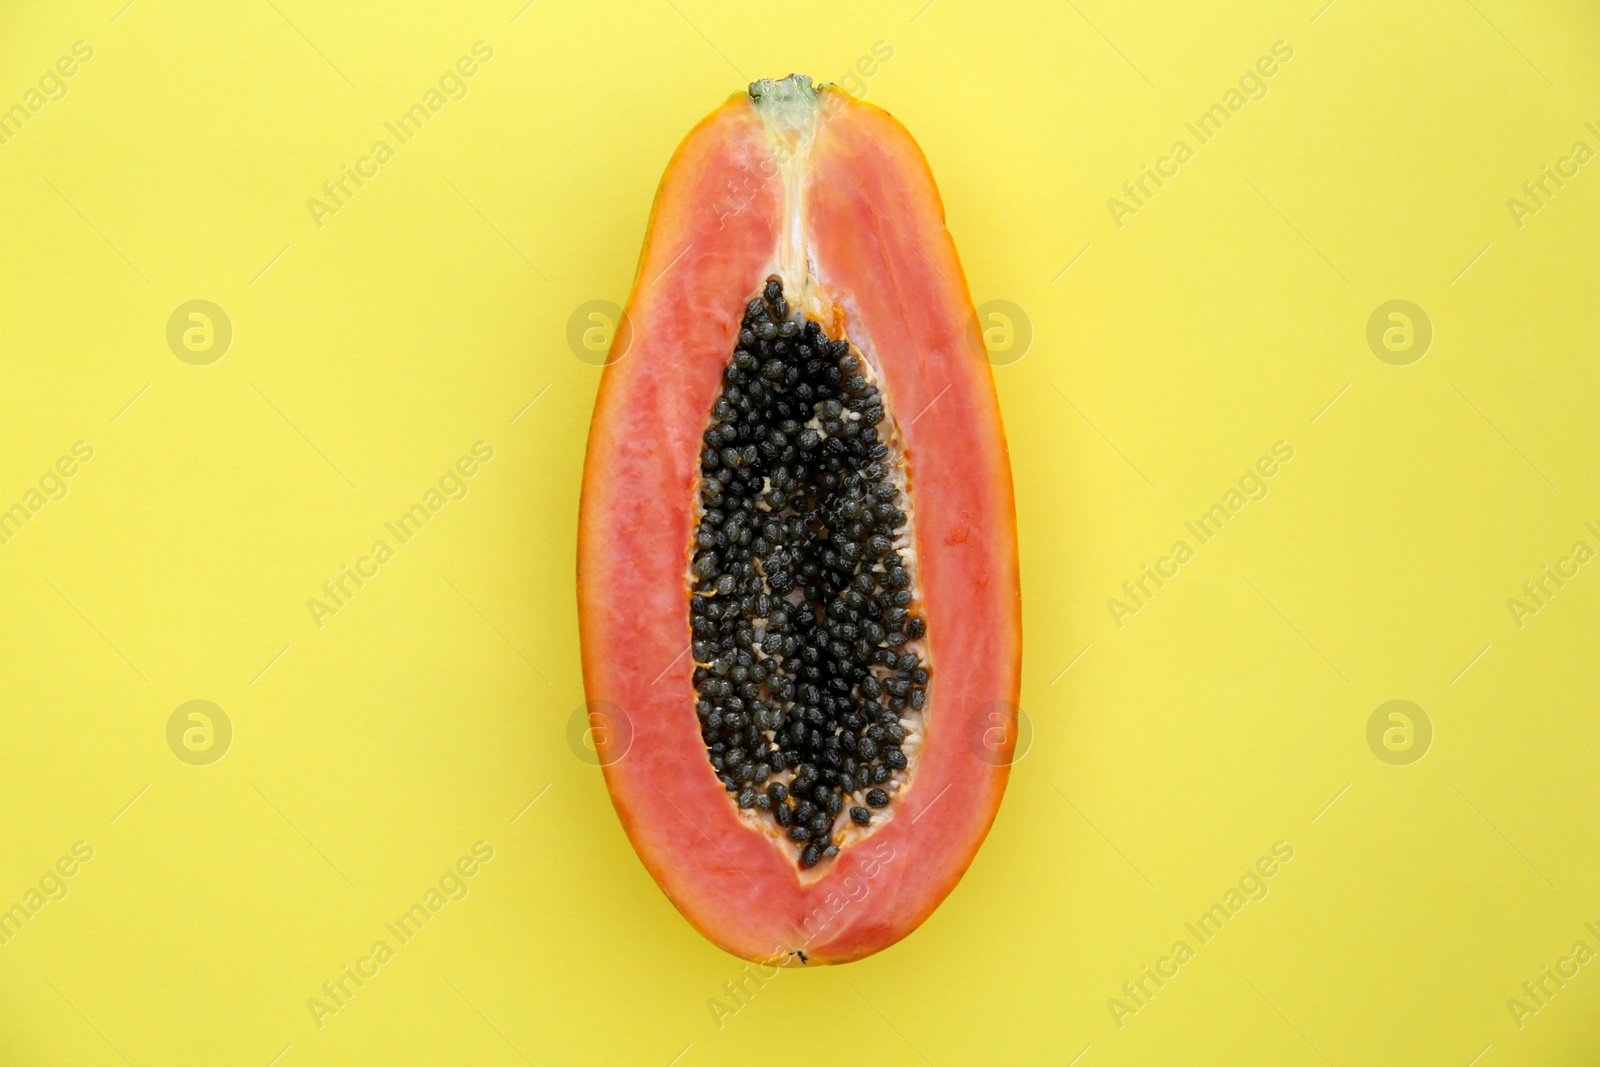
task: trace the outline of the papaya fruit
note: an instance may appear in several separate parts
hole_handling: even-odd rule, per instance
[[[993,822],[1006,785],[1016,731],[1021,635],[1016,529],[1009,459],[990,366],[936,186],[917,143],[888,112],[794,74],[738,92],[691,131],[669,163],[655,201],[634,285],[599,386],[588,441],[580,510],[578,593],[584,679],[595,744],[613,805],[640,859],[673,904],[713,943],[748,960],[787,964],[850,962],[887,947],[917,928],[961,879]]]

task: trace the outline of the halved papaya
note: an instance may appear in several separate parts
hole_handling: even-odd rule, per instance
[[[937,190],[921,151],[897,120],[835,88],[797,76],[754,83],[704,119],[677,149],[658,191],[631,298],[600,385],[588,445],[580,518],[578,588],[585,682],[595,743],[615,808],[639,856],[668,897],[709,940],[746,959],[787,964],[844,962],[872,954],[912,932],[956,885],[989,830],[1005,788],[1015,735],[1021,641],[1015,518],[1008,456],[989,363]]]

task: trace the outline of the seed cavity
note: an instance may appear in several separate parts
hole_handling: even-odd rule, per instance
[[[926,627],[915,588],[901,458],[892,444],[881,390],[847,340],[828,336],[818,322],[789,307],[780,278],[773,276],[747,307],[702,439],[696,525],[691,542],[691,623],[696,709],[711,766],[740,809],[773,823],[796,850],[801,869],[837,856],[845,827],[861,831],[883,816],[908,775],[921,730],[930,672],[922,653]]]

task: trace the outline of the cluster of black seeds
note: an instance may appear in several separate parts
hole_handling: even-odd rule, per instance
[[[748,307],[703,439],[699,500],[703,514],[693,537],[692,649],[698,714],[712,767],[740,807],[766,811],[798,849],[802,868],[837,854],[834,823],[857,793],[867,805],[851,804],[848,818],[864,827],[890,799],[882,785],[907,765],[901,716],[924,708],[929,671],[905,645],[924,636],[925,622],[910,611],[914,596],[908,571],[892,543],[908,521],[891,478],[889,451],[880,434],[884,400],[845,341],[828,338],[818,323],[791,311],[775,276]]]

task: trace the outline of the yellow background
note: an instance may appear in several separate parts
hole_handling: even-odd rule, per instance
[[[702,0],[367,5],[365,11],[298,0],[13,2],[0,7],[0,107],[16,102],[79,39],[95,54],[0,152],[0,506],[9,508],[81,439],[95,454],[0,552],[1,907],[10,907],[80,840],[95,854],[0,952],[0,1060],[7,1064],[724,1064],[762,1062],[1134,1064],[1588,1064],[1600,1053],[1600,965],[1590,964],[1519,1027],[1506,1001],[1600,925],[1596,774],[1600,565],[1590,563],[1519,629],[1506,602],[1600,523],[1595,347],[1600,165],[1593,161],[1519,228],[1506,202],[1600,123],[1600,16],[1591,0],[1221,4],[725,3]],[[905,943],[851,967],[780,974],[718,1023],[709,1004],[742,969],[681,921],[633,855],[593,768],[566,741],[581,694],[572,579],[579,473],[598,371],[567,345],[568,316],[588,300],[625,300],[656,181],[682,134],[747,79],[799,70],[837,81],[880,40],[894,55],[862,83],[925,147],[977,301],[1010,300],[1032,323],[1031,350],[996,371],[1018,490],[1026,639],[1022,703],[1035,731],[988,842],[950,900]],[[493,60],[320,229],[305,205],[480,39]],[[1107,604],[1279,440],[1295,458],[1139,612],[1116,623]],[[306,605],[480,439],[495,458],[320,629]],[[494,858],[340,1010],[317,1025],[307,1004],[479,840]],[[1280,840],[1295,858],[1139,1011],[1116,1022],[1108,1004]],[[1420,362],[1390,366],[1366,345],[1367,317],[1393,298],[1424,308],[1435,338]],[[1391,698],[1420,705],[1435,733],[1424,759],[1396,767],[1367,747],[1368,717]],[[235,334],[221,360],[195,367],[167,347],[168,316],[194,298],[223,307]],[[167,747],[168,717],[195,698],[221,706],[234,734],[220,762],[190,766]],[[1184,130],[1280,40],[1295,54],[1208,145]],[[1119,229],[1106,202],[1182,137],[1196,155]]]

